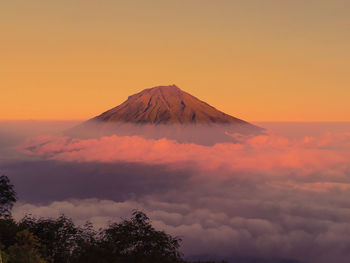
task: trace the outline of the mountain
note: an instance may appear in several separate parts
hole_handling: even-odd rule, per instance
[[[131,96],[123,103],[85,122],[69,131],[69,135],[75,135],[91,137],[116,134],[122,136],[129,136],[136,135],[148,138],[156,139],[165,138],[172,139],[182,142],[192,142],[207,145],[211,145],[219,142],[234,141],[232,133],[246,134],[260,134],[265,130],[247,122],[224,113],[173,85],[169,86],[159,86],[144,90]]]
[[[222,124],[247,124],[246,122],[219,111],[213,107],[191,95],[183,91],[173,84],[169,86],[160,86],[149,89],[146,89],[129,97],[124,103],[94,118],[94,120],[111,122],[122,122],[142,124]]]

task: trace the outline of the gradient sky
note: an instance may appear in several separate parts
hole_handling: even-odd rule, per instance
[[[130,95],[143,89],[158,85],[174,84],[223,111],[249,121],[350,121],[350,15],[350,1],[322,0],[252,0],[230,1],[220,0],[152,1],[78,0],[42,1],[12,0],[0,2],[0,30],[1,34],[0,49],[0,119],[87,119],[121,103]]]

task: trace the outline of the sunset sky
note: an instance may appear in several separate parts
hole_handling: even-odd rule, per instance
[[[89,221],[96,230],[129,217],[135,209],[147,213],[155,229],[182,239],[180,250],[185,260],[209,262],[237,262],[350,263],[350,0],[29,0],[0,0],[0,175],[6,175],[15,188],[18,198],[11,211],[14,219],[19,222],[28,215],[40,221],[65,215],[80,227]],[[76,250],[62,249],[65,258],[72,251],[70,262],[79,262],[76,256],[88,247],[86,258],[95,253],[100,260],[113,260],[99,253],[111,252],[107,238],[101,242],[83,243],[84,247],[75,246]],[[82,122],[121,104],[131,95],[154,86],[174,85],[228,114],[254,124],[245,123],[221,114],[173,87],[153,89],[133,97],[125,104],[89,122]],[[2,252],[10,253],[17,244],[14,240],[0,245]],[[45,245],[37,251],[46,253],[48,243],[38,238]],[[125,260],[122,251],[115,260]],[[42,231],[36,232],[48,236],[55,236]],[[95,236],[106,237],[107,231]],[[146,255],[159,255],[152,251]],[[24,223],[17,230],[23,230]]]
[[[0,29],[1,33],[0,50],[0,120],[47,119],[87,119],[121,103],[130,95],[152,86],[173,84],[229,114],[250,121],[350,121],[350,15],[350,0],[274,0],[235,0],[137,1],[132,0],[124,1],[100,0],[20,1],[12,0],[0,2]]]

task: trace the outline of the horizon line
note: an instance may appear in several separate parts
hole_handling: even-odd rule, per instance
[[[315,120],[291,120],[293,121],[285,120],[255,120],[253,121],[249,121],[247,122],[254,123],[282,123],[349,123],[350,121],[350,120],[335,120],[337,121],[331,120],[321,120],[323,121]],[[90,119],[0,119],[0,122],[58,122],[62,121],[67,122],[81,122],[89,120]]]

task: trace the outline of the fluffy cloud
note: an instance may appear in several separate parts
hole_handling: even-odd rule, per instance
[[[40,162],[43,176],[53,167],[64,177],[71,171],[79,184],[79,190],[89,185],[88,192],[79,198],[75,196],[61,196],[60,200],[41,203],[22,202],[16,205],[14,215],[19,218],[28,213],[40,216],[57,216],[60,212],[72,217],[79,225],[89,219],[98,227],[130,215],[132,209],[143,209],[151,218],[156,227],[183,238],[183,250],[187,256],[207,254],[224,258],[253,260],[257,259],[294,259],[301,262],[320,263],[336,262],[345,263],[350,257],[350,133],[326,134],[321,136],[292,139],[272,134],[252,137],[235,136],[239,143],[221,143],[210,146],[181,143],[167,139],[149,140],[139,137],[125,137],[113,136],[96,139],[72,139],[65,137],[39,137],[20,146],[21,150],[31,155],[47,160],[48,170]],[[134,193],[116,198],[111,188],[106,187],[107,182],[117,191]],[[35,176],[27,175],[29,179],[39,177],[37,168]],[[61,184],[67,188],[72,187],[60,181],[54,187]],[[101,189],[106,192],[101,199]],[[104,187],[97,187],[102,180]],[[150,170],[158,176],[151,176]]]
[[[252,137],[237,137],[240,143],[220,143],[213,146],[205,146],[194,144],[179,143],[175,141],[165,139],[155,140],[149,140],[135,136],[130,137],[126,136],[121,137],[116,135],[97,139],[73,139],[66,137],[39,137],[20,146],[21,149],[30,154],[55,160],[85,162],[138,162],[150,164],[169,164],[192,163],[198,168],[206,171],[221,168],[227,168],[233,170],[249,170],[274,172],[284,170],[296,170],[300,173],[322,170],[333,170],[342,171],[347,163],[350,152],[350,132],[341,134],[326,134],[318,138],[306,137],[301,140],[291,140],[287,138],[271,134]]]

